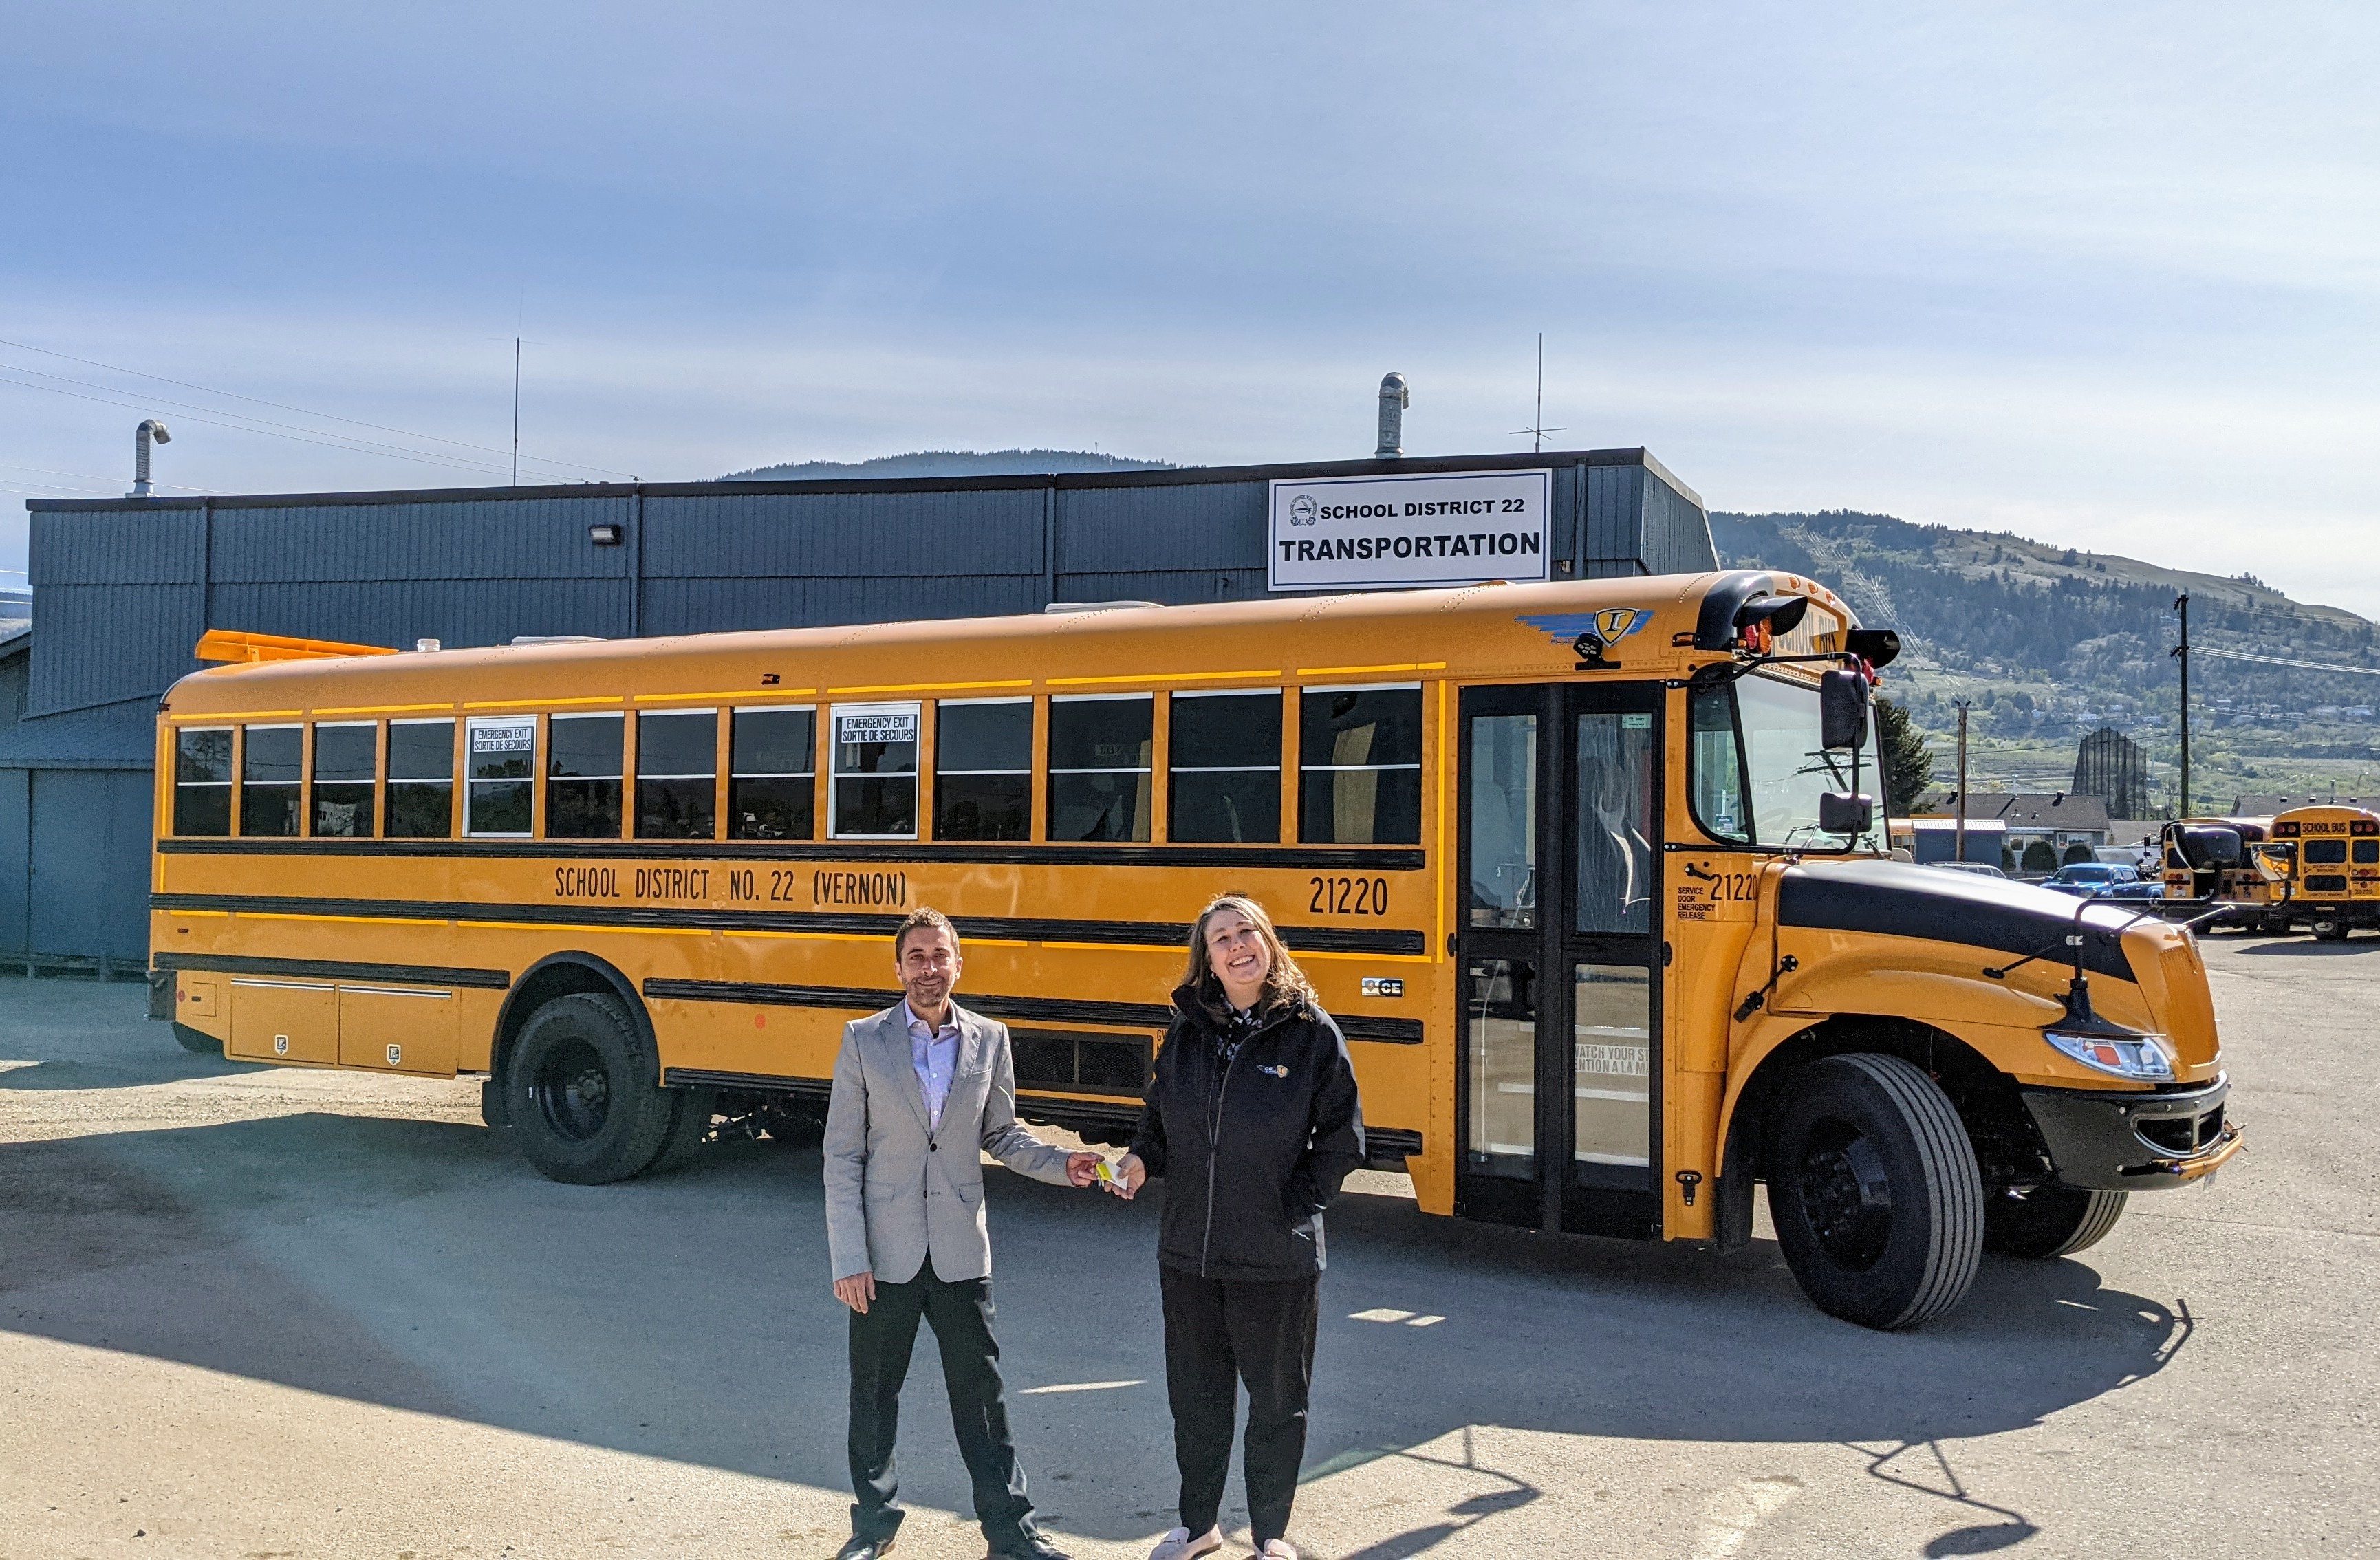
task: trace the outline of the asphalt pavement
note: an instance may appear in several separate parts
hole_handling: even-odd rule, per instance
[[[142,1013],[137,986],[0,979],[0,1560],[87,1557],[830,1556],[845,1534],[844,1322],[828,1288],[818,1152],[759,1142],[713,1147],[678,1173],[606,1189],[550,1184],[478,1121],[477,1085],[255,1068],[188,1055]],[[2212,1187],[2141,1196],[2102,1245],[2048,1264],[1989,1259],[1965,1304],[1926,1329],[1882,1336],[1831,1320],[1804,1303],[1767,1238],[1730,1256],[1460,1225],[1416,1213],[1399,1177],[1368,1174],[1331,1215],[1311,1445],[1293,1537],[1317,1556],[1597,1555],[1758,1560],[1772,1556],[2289,1556],[2363,1553],[2380,1506],[2380,1355],[2374,1321],[2380,1177],[2372,1034],[2380,1024],[2380,937],[2338,944],[2221,936],[2204,941],[2248,1150]],[[1136,1558],[1173,1518],[1153,1253],[1156,1208],[989,1172],[1000,1330],[1017,1437],[1046,1527],[1076,1555]],[[980,1555],[931,1348],[921,1345],[905,1407],[905,1555]],[[1225,1525],[1246,1553],[1236,1474]]]

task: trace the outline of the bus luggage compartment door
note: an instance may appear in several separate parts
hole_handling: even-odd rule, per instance
[[[231,1034],[225,1050],[227,1057],[249,1059],[330,1064],[338,1060],[338,1018],[335,987],[330,983],[241,976],[231,979]]]
[[[342,1066],[453,1076],[457,1058],[456,1005],[451,992],[429,987],[360,986],[342,984],[338,990],[338,1059]]]

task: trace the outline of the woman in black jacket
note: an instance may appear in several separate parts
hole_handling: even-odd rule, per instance
[[[1304,1450],[1324,1248],[1322,1214],[1365,1155],[1358,1090],[1345,1042],[1256,901],[1230,894],[1209,903],[1192,930],[1187,968],[1130,1152],[1121,1163],[1123,1195],[1132,1196],[1148,1175],[1165,1179],[1160,1258],[1169,1393],[1181,1481],[1178,1527],[1159,1542],[1150,1560],[1189,1560],[1221,1547],[1217,1517],[1226,1480],[1241,1383],[1250,1397],[1244,1468],[1253,1541],[1266,1560],[1296,1560],[1285,1535]]]

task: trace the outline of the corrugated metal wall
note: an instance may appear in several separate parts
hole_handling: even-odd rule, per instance
[[[402,646],[428,636],[454,646],[500,643],[520,635],[636,635],[1033,611],[1049,601],[1139,599],[1178,603],[1264,595],[1269,479],[1380,468],[1366,462],[1242,470],[859,484],[704,484],[395,495],[39,503],[30,506],[37,627],[29,703],[38,717],[154,695],[194,667],[189,649],[208,626]],[[1704,511],[1636,451],[1540,456],[1556,473],[1553,548],[1585,577],[1715,568]],[[1401,462],[1401,469],[1512,468],[1528,457]],[[594,546],[589,526],[619,526],[623,546]]]
[[[949,481],[659,485],[431,493],[30,503],[36,627],[30,653],[0,663],[0,950],[140,958],[144,944],[150,798],[149,703],[195,665],[190,649],[209,626],[407,647],[426,636],[454,647],[501,643],[521,635],[645,635],[1036,611],[1050,600],[1199,601],[1265,595],[1269,480],[1383,470],[1553,468],[1552,549],[1583,577],[1715,569],[1704,507],[1639,450],[1512,456]],[[621,526],[621,546],[594,545],[591,526]]]
[[[1718,567],[1705,507],[1699,498],[1678,487],[1658,468],[1638,467],[1642,490],[1640,509],[1639,554],[1648,573],[1656,574],[1694,573]]]
[[[971,616],[1036,611],[1041,603],[1048,490],[1038,485],[989,490],[822,492],[749,490],[650,495],[643,500],[642,594],[637,632],[652,635],[863,623],[921,616]]]
[[[53,744],[55,768],[28,768],[10,764],[32,729],[20,723],[30,659],[21,653],[0,658],[0,962],[27,955],[103,956],[124,963],[128,973],[145,962],[147,874],[151,841],[151,772],[125,762],[146,764],[154,723],[146,699],[134,708],[137,732],[115,711],[100,719],[67,716]]]

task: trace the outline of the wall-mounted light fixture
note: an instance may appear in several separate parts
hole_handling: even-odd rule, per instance
[[[589,536],[591,542],[598,546],[620,546],[623,540],[623,527],[617,524],[599,524],[589,526]]]

